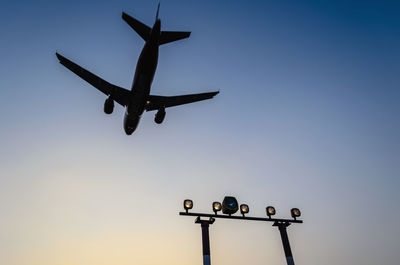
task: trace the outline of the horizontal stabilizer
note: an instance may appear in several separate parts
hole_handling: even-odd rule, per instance
[[[187,38],[190,36],[191,32],[170,31],[169,31],[162,31],[160,36],[159,45],[165,44],[167,43],[176,41],[182,39]]]
[[[166,107],[171,107],[186,104],[204,100],[210,99],[212,98],[220,92],[218,91],[214,92],[210,92],[197,94],[191,94],[175,96],[160,96],[150,95],[148,98],[148,102],[145,108],[147,110],[145,111],[157,110],[163,107],[168,108]]]
[[[147,41],[149,39],[151,31],[151,28],[134,18],[123,12],[122,15],[123,20],[125,20],[131,27],[133,29],[141,36],[143,40]]]

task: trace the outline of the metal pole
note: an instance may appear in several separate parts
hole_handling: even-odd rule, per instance
[[[209,232],[209,225],[213,223],[214,223],[215,219],[211,218],[208,220],[201,220],[199,216],[194,223],[199,223],[201,224],[202,232],[202,239],[203,259],[203,265],[211,265],[210,255],[210,251]]]
[[[285,254],[287,262],[288,265],[295,265],[293,257],[291,250],[286,228],[291,224],[287,222],[276,222],[272,225],[274,226],[278,226],[280,233],[282,241]]]
[[[211,265],[210,257],[210,253],[209,234],[209,224],[204,222],[201,223],[202,233],[202,237],[203,255],[203,264],[206,265]]]

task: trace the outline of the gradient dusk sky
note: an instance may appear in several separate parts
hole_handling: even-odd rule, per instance
[[[400,139],[400,5],[398,1],[166,1],[161,2],[160,15],[163,30],[193,31],[190,38],[160,47],[159,63],[152,88],[153,95],[172,95],[220,90],[220,94],[211,100],[168,109],[163,125],[153,123],[154,112],[144,113],[136,133],[126,137],[122,127],[124,109],[117,105],[112,115],[103,114],[104,95],[59,64],[55,55],[57,51],[110,82],[130,89],[137,60],[144,42],[121,18],[122,10],[149,25],[153,24],[158,1],[40,1],[2,0],[0,11],[0,70],[1,86],[0,123],[0,265],[202,265],[201,231],[192,218],[178,216],[184,198],[194,199],[194,210],[211,212],[211,203],[228,195],[236,196],[239,202],[249,204],[251,216],[265,216],[265,205],[275,205],[278,217],[289,217],[291,207],[302,209],[304,224],[289,226],[288,232],[296,265],[399,265],[400,227]],[[210,228],[212,265],[283,265],[285,260],[278,230],[265,223],[218,220]]]

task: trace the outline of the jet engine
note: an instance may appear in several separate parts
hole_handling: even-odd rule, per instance
[[[158,124],[161,124],[163,121],[165,117],[166,113],[165,108],[163,107],[159,109],[155,115],[154,121]]]
[[[106,99],[104,105],[104,112],[107,114],[111,114],[113,112],[114,106],[114,102],[112,98],[110,97]]]

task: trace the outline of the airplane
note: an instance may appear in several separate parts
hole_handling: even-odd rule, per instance
[[[181,105],[212,98],[219,93],[219,91],[195,94],[190,94],[174,96],[166,96],[150,95],[150,91],[157,66],[158,58],[159,46],[168,43],[187,38],[189,37],[191,32],[165,31],[161,31],[161,21],[158,17],[160,4],[158,5],[155,22],[152,29],[138,20],[123,12],[122,18],[145,42],[145,43],[138,60],[132,85],[131,90],[125,89],[112,84],[106,81],[85,69],[56,52],[56,56],[61,64],[109,97],[104,102],[104,113],[111,114],[114,108],[114,101],[125,107],[124,124],[124,130],[127,135],[131,135],[136,129],[144,111],[150,111],[157,110],[154,120],[157,124],[162,124],[166,114],[165,108]]]

